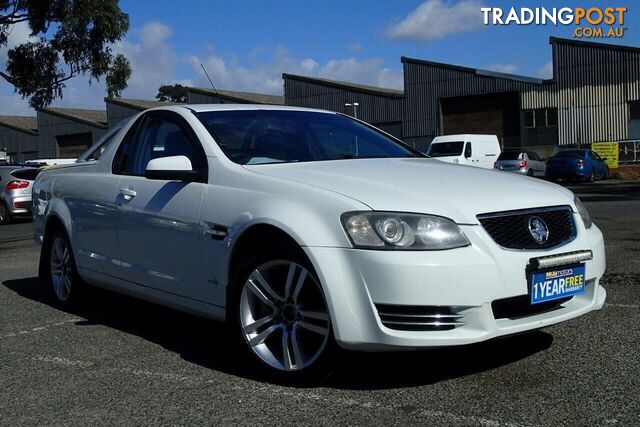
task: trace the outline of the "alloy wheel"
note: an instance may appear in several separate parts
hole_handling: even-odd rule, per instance
[[[243,286],[240,301],[239,313],[242,330],[245,340],[255,355],[272,367],[282,371],[299,371],[311,365],[322,355],[330,336],[330,317],[322,289],[314,275],[301,265],[289,260],[276,260],[261,264],[250,273]]]
[[[5,224],[3,223],[8,222],[8,218],[9,218],[7,210],[5,206],[1,203],[0,204],[0,224]]]
[[[50,264],[51,272],[51,282],[56,296],[60,301],[64,302],[68,300],[71,294],[72,287],[73,273],[70,250],[64,237],[56,237],[51,246]]]

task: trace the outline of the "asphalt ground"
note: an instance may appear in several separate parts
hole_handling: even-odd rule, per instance
[[[37,280],[38,247],[27,238],[31,235],[30,223],[0,226],[0,280],[0,425],[137,425],[162,424],[193,425],[231,424],[486,425],[575,425],[598,424],[640,425],[640,183],[604,182],[570,187],[582,198],[606,238],[607,272],[602,281],[608,292],[606,305],[600,311],[539,331],[470,346],[406,353],[348,353],[334,375],[318,383],[295,387],[274,383],[246,369],[229,349],[230,339],[222,325],[108,292],[95,289],[80,308],[65,312],[53,306],[46,285]]]

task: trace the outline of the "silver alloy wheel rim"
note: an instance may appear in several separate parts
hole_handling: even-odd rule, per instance
[[[5,221],[6,213],[6,208],[0,202],[0,223],[4,222]]]
[[[251,350],[264,362],[280,371],[298,371],[307,367],[314,363],[325,349],[330,335],[330,318],[321,286],[308,270],[295,262],[284,260],[275,260],[263,264],[252,271],[244,284],[241,296],[239,309],[241,325],[244,337]]]
[[[51,246],[50,266],[51,270],[51,279],[53,288],[56,295],[59,300],[64,301],[68,300],[71,293],[72,281],[72,275],[71,254],[64,238],[60,237],[56,237]]]

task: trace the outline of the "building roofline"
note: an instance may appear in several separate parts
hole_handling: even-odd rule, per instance
[[[39,132],[35,129],[24,128],[5,121],[4,118],[7,116],[0,116],[0,126],[4,127],[23,133],[33,136],[35,136],[39,135]],[[36,117],[30,116],[23,116],[26,118],[34,118]],[[23,117],[21,116],[10,116],[13,117]]]
[[[582,46],[595,48],[619,50],[640,53],[640,47],[631,46],[615,44],[598,42],[579,40],[563,38],[553,37],[553,36],[549,38],[549,43],[553,45],[558,44],[566,44],[578,46]]]
[[[395,98],[401,98],[405,96],[404,91],[361,84],[327,79],[321,78],[283,73],[281,78],[303,81],[328,86],[360,92],[369,93],[380,96]]]
[[[107,123],[96,122],[82,117],[79,117],[70,113],[64,111],[60,111],[60,109],[50,108],[43,108],[35,111],[42,112],[61,117],[70,120],[82,123],[91,126],[102,129],[107,129],[108,127]],[[101,110],[87,110],[90,111],[103,111]]]
[[[505,73],[489,70],[475,68],[426,60],[401,56],[401,63],[410,63],[453,70],[469,73],[484,77],[490,77],[524,82],[542,85],[554,82],[554,79],[542,79],[534,77]]]
[[[284,105],[284,96],[280,95],[276,95],[253,92],[234,91],[222,89],[202,88],[190,86],[186,88],[188,92],[192,92],[209,96],[216,96],[234,101],[239,101],[245,103],[259,103],[259,97],[263,97],[267,100],[272,101],[269,103],[262,103],[265,105]]]
[[[139,99],[119,98],[113,98],[105,97],[104,102],[123,106],[132,108],[140,111],[144,111],[150,108],[155,108],[153,107],[145,107],[136,102],[152,103],[157,104],[158,107],[163,106],[175,105],[179,105],[181,103],[166,102],[162,101],[150,100]]]

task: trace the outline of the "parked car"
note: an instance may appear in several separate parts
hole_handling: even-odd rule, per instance
[[[608,166],[602,158],[596,153],[588,149],[569,149],[559,151],[547,161],[546,178],[552,181],[560,179],[570,179],[588,181],[592,182],[598,179],[608,179],[609,174],[609,170]]]
[[[501,152],[500,144],[496,135],[485,135],[465,134],[463,135],[453,135],[439,136],[433,139],[426,153],[428,156],[444,162],[452,163],[491,169]]]
[[[32,196],[31,192],[33,183],[40,170],[37,168],[27,168],[19,166],[0,166],[0,225],[10,223],[13,217],[24,216],[31,216],[31,210]]]
[[[547,182],[475,168],[463,168],[430,159],[396,139],[363,122],[338,113],[290,107],[219,104],[163,107],[142,112],[116,133],[98,158],[42,171],[34,184],[34,235],[41,244],[40,274],[49,281],[56,302],[64,306],[75,302],[84,282],[229,323],[244,359],[278,376],[306,378],[327,368],[331,357],[339,348],[365,351],[402,350],[467,344],[545,327],[602,308],[607,291],[599,284],[605,268],[603,237],[578,199],[568,190]]]
[[[498,158],[494,165],[494,168],[503,171],[512,172],[532,177],[534,176],[545,177],[546,166],[544,161],[533,151],[517,151],[503,151]]]

